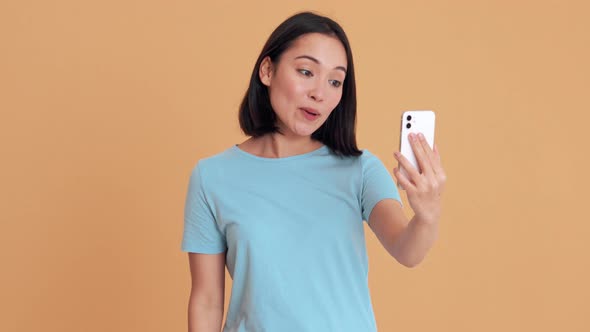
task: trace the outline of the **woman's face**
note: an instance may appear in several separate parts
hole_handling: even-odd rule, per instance
[[[267,57],[261,64],[259,73],[261,81],[268,87],[271,105],[277,116],[277,125],[286,136],[309,136],[323,124],[339,102],[342,95],[343,83],[346,76],[347,60],[346,52],[340,40],[334,37],[318,33],[310,33],[301,36],[294,41],[290,48],[283,52],[278,62],[274,64]],[[307,112],[315,113],[318,115],[312,115]]]

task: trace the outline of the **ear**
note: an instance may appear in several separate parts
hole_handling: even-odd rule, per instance
[[[263,60],[260,65],[259,70],[259,77],[262,83],[267,86],[270,86],[271,81],[273,72],[273,65],[271,60],[268,56],[263,59]]]

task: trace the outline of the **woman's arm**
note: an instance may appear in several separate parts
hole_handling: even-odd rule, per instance
[[[404,266],[409,267],[415,267],[422,261],[438,237],[438,223],[428,223],[415,216],[409,222],[401,207],[401,204],[393,199],[384,199],[375,205],[370,215],[369,226],[388,253]]]
[[[189,253],[189,262],[192,281],[192,285],[188,308],[188,332],[217,332],[221,331],[224,308],[225,272],[225,253],[215,254],[211,254]]]

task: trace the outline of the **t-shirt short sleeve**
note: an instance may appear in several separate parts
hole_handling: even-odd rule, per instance
[[[369,222],[369,218],[372,210],[377,203],[384,199],[389,198],[397,200],[403,206],[400,195],[394,180],[385,166],[379,158],[367,150],[365,150],[361,156],[362,172],[362,183],[361,196],[362,214],[363,220]]]
[[[189,252],[209,254],[215,254],[223,252],[227,249],[225,237],[219,230],[213,211],[207,201],[203,183],[202,170],[198,162],[191,174],[185,202],[184,217],[184,229],[181,247],[182,251]]]

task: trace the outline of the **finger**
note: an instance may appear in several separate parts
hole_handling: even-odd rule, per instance
[[[437,173],[437,177],[444,187],[445,182],[447,181],[447,177],[446,173],[442,167],[441,160],[438,148],[435,144],[434,146],[434,150],[437,162],[437,166],[438,168]]]
[[[395,158],[404,169],[409,176],[409,179],[407,176],[406,178],[414,183],[418,183],[421,177],[421,175],[415,167],[411,164],[407,158],[400,153],[396,151],[394,154]]]
[[[398,183],[401,187],[402,189],[407,191],[408,189],[413,190],[415,187],[405,175],[400,171],[399,167],[395,168],[394,168],[393,172],[396,179]]]
[[[436,159],[439,164],[441,164],[441,160],[440,151],[437,145],[435,143],[434,146],[434,151]]]
[[[422,133],[419,133],[417,138],[418,144],[422,147],[424,154],[424,162],[423,173],[425,180],[422,184],[427,186],[425,187],[418,187],[419,190],[421,188],[428,189],[432,188],[432,185],[439,183],[439,174],[438,174],[434,159],[435,159],[433,150],[431,148],[428,142]]]
[[[428,158],[425,153],[424,148],[420,139],[417,134],[409,133],[409,140],[413,150],[420,169],[424,174],[430,177],[432,173],[432,168],[430,167]]]
[[[421,144],[425,154],[427,162],[428,163],[431,170],[432,170],[432,174],[436,175],[437,171],[436,162],[436,158],[433,151],[428,142],[423,134],[419,134],[419,140]]]
[[[435,171],[437,174],[444,173],[444,172],[442,169],[441,159],[440,154],[438,148],[436,144],[434,144],[433,153],[434,161],[433,166],[434,164]]]

